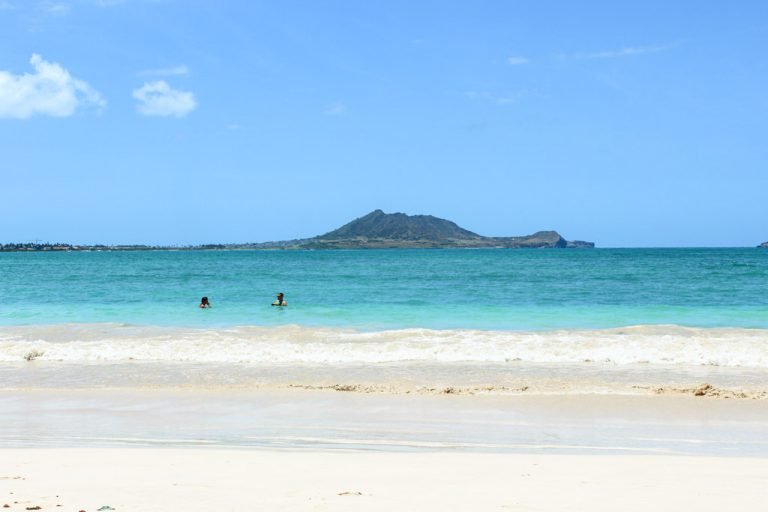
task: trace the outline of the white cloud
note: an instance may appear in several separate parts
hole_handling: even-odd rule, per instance
[[[512,56],[507,59],[507,62],[511,65],[520,65],[528,63],[529,61],[527,58],[519,56]]]
[[[30,74],[14,75],[5,71],[0,71],[0,118],[10,118],[25,119],[35,115],[48,115],[58,117],[69,117],[80,107],[93,106],[102,109],[106,104],[100,94],[84,81],[73,77],[69,72],[58,64],[44,61],[40,55],[33,54],[30,61],[36,72]]]
[[[330,105],[325,109],[323,113],[330,116],[338,116],[343,115],[347,113],[347,109],[346,105],[340,102],[337,102]]]
[[[186,75],[190,72],[186,65],[180,65],[171,67],[163,68],[142,70],[138,75],[145,76],[179,76]]]
[[[195,109],[197,104],[193,93],[189,92],[176,90],[172,88],[163,80],[148,82],[141,87],[134,90],[132,95],[138,102],[137,108],[140,113],[147,116],[173,117],[183,117]]]

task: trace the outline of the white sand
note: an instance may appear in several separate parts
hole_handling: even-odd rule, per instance
[[[768,501],[768,458],[595,455],[549,455],[462,453],[405,453],[277,451],[238,449],[180,449],[146,448],[137,449],[65,448],[57,449],[0,449],[0,506],[9,503],[11,511],[40,506],[41,510],[94,511],[107,504],[118,511],[315,511],[338,510],[395,511],[507,510],[528,511],[741,511],[764,510]]]
[[[0,391],[0,446],[0,484],[0,511],[24,511],[29,509],[94,512],[107,505],[118,511],[432,511],[696,511],[764,511],[768,502],[768,411],[763,400],[736,400],[687,396],[409,396],[307,391],[279,392],[215,392],[160,390],[70,390]],[[357,451],[319,450],[323,446],[357,446]],[[107,448],[110,444],[137,443],[139,447]],[[212,447],[178,448],[198,441]],[[269,443],[294,449],[268,450]],[[437,446],[440,451],[425,451],[417,446]],[[495,453],[477,452],[484,445]],[[402,451],[371,451],[375,447]]]

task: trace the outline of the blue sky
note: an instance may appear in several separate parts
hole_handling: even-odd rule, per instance
[[[321,234],[374,209],[438,215],[484,235],[518,235],[555,228],[567,238],[592,240],[601,246],[752,246],[768,239],[768,3],[736,2],[354,1],[0,0],[0,242],[40,240],[79,243],[130,243],[175,244],[279,240]]]

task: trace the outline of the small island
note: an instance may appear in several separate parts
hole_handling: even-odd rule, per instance
[[[316,237],[308,239],[257,244],[259,248],[341,249],[440,248],[593,248],[595,243],[580,241],[568,241],[555,231],[540,231],[530,235],[505,237],[489,237],[480,235],[460,227],[454,222],[429,215],[409,215],[402,213],[387,214],[378,209],[370,213],[354,220],[337,229]]]
[[[0,244],[0,252],[83,251],[210,250],[264,250],[297,249],[311,250],[326,249],[453,248],[593,248],[595,244],[591,242],[566,240],[556,231],[540,231],[530,235],[499,237],[483,236],[462,228],[451,221],[428,215],[409,215],[402,213],[387,214],[378,209],[325,234],[310,238],[256,243],[232,244],[210,244],[191,246],[105,245],[73,245],[65,243],[22,243]]]
[[[759,245],[758,244],[758,248],[768,248],[768,241],[767,241],[763,243]]]

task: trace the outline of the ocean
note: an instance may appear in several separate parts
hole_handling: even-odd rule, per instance
[[[738,454],[768,453],[762,399],[768,398],[768,251],[756,249],[596,249],[592,250],[433,250],[0,253],[0,446],[246,446],[299,448],[541,450]],[[706,395],[736,399],[678,403],[699,389]],[[287,308],[271,307],[278,291],[285,293]],[[212,309],[198,308],[202,295],[210,298]],[[734,427],[733,418],[747,419]]]
[[[97,376],[100,364],[173,364],[171,369],[137,372],[156,385],[157,375],[183,374],[186,386],[209,367],[231,366],[224,383],[328,385],[327,373],[334,367],[359,383],[397,384],[413,380],[429,387],[431,375],[452,376],[457,386],[486,384],[503,388],[531,369],[546,367],[546,374],[592,374],[597,367],[611,375],[604,380],[614,382],[621,367],[633,367],[633,374],[700,372],[702,368],[737,375],[728,382],[737,384],[740,376],[768,367],[768,250],[738,249],[462,250],[252,251],[186,251],[1,253],[0,258],[0,362],[18,369],[31,360],[63,366],[50,377],[82,372],[78,365],[88,365]],[[276,293],[284,292],[289,307],[271,307]],[[197,307],[202,296],[208,296],[214,308],[203,310]]]
[[[768,328],[768,251],[757,249],[600,249],[592,250],[430,250],[312,251],[211,251],[0,253],[0,282],[4,306],[0,311],[0,326],[69,323],[109,323],[187,327],[276,326],[342,327],[368,331],[410,328],[536,331],[559,329],[598,329],[639,325],[677,324],[692,327]],[[278,292],[284,291],[291,307],[284,310],[268,307]],[[210,297],[215,309],[202,312],[195,308],[203,295]]]

